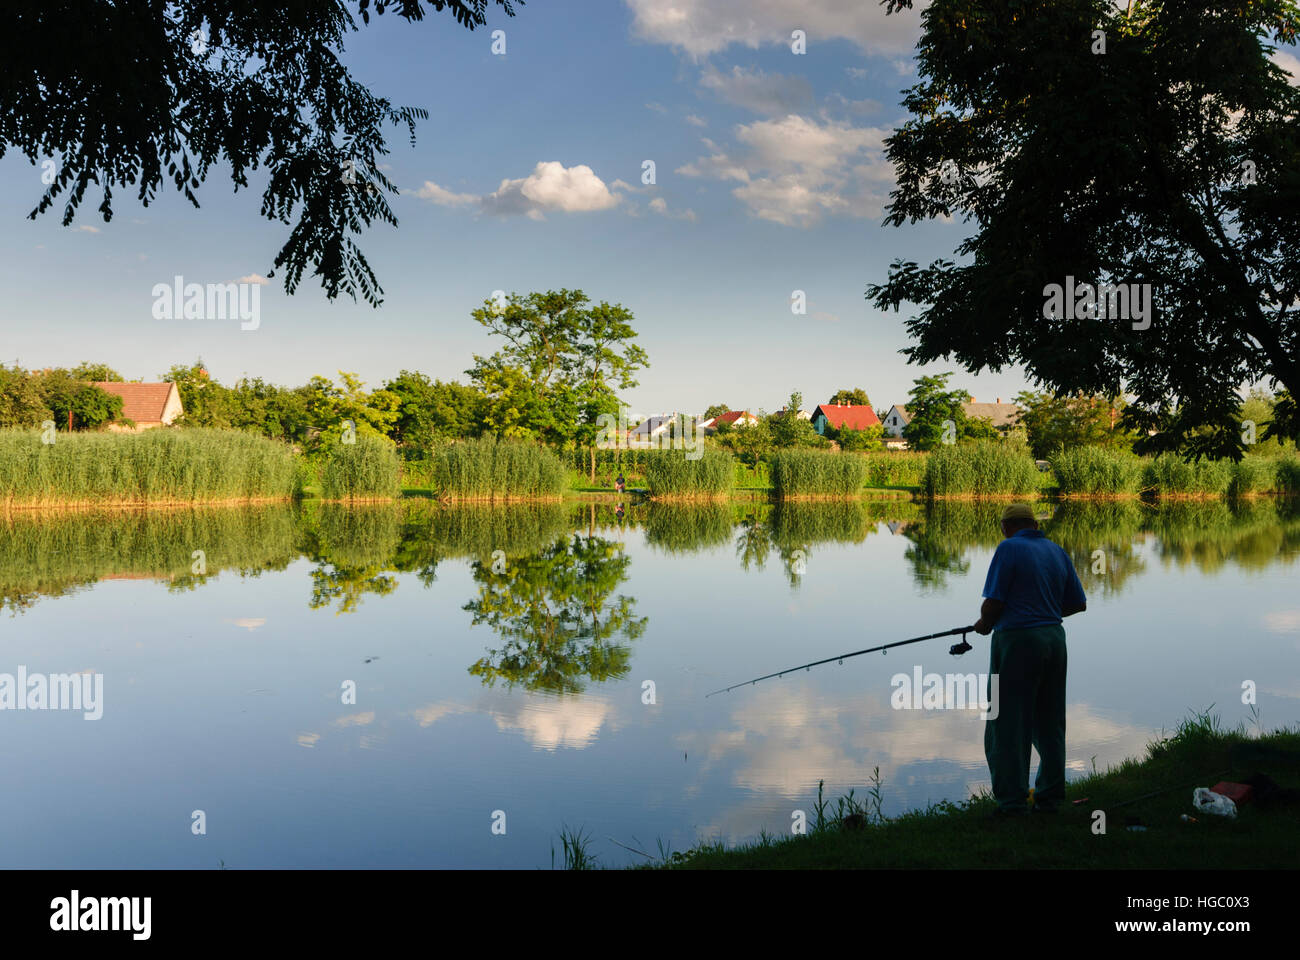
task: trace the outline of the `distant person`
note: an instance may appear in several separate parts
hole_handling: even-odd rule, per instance
[[[992,633],[989,673],[998,677],[998,701],[985,725],[985,749],[998,816],[1026,813],[1031,744],[1039,752],[1040,764],[1035,782],[1034,813],[1054,813],[1065,796],[1066,677],[1067,651],[1062,619],[1086,610],[1086,598],[1069,555],[1040,531],[1032,510],[1027,504],[1011,504],[1002,512],[1001,527],[1004,538],[996,549],[987,574],[979,619],[973,627],[982,635]]]
[[[625,505],[621,502],[617,505],[616,512],[616,519],[621,522],[624,518],[625,514]]]
[[[625,479],[620,470],[620,472],[615,481],[616,492],[620,494],[625,493]]]

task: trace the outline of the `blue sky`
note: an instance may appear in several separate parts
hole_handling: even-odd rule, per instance
[[[288,298],[276,279],[262,289],[260,328],[242,332],[237,321],[154,320],[151,289],[181,274],[187,282],[222,283],[268,272],[288,230],[259,216],[260,181],[236,195],[225,170],[216,170],[199,193],[199,211],[171,194],[145,209],[120,190],[112,223],[102,223],[90,193],[73,228],[60,227],[58,209],[34,222],[24,219],[41,196],[40,168],[13,154],[0,161],[1,274],[9,293],[0,324],[0,359],[34,368],[105,360],[129,378],[153,379],[172,365],[203,357],[213,375],[228,383],[245,374],[288,385],[349,369],[374,386],[404,368],[462,380],[473,353],[496,349],[469,313],[497,289],[522,292],[567,287],[629,307],[652,364],[625,398],[637,412],[699,411],[713,402],[773,411],[797,388],[810,408],[840,387],[863,387],[877,408],[903,401],[914,377],[947,369],[979,400],[1008,399],[1026,385],[1019,371],[973,377],[948,364],[919,369],[903,363],[904,315],[879,313],[863,299],[866,284],[884,279],[891,259],[949,256],[966,229],[956,222],[884,228],[880,211],[893,182],[880,142],[903,117],[899,92],[915,80],[912,51],[920,25],[915,10],[886,18],[873,0],[532,0],[511,20],[498,10],[473,34],[437,14],[416,25],[387,14],[348,39],[345,57],[358,79],[397,104],[429,108],[414,147],[394,128],[388,174],[403,193],[392,200],[400,227],[376,226],[359,239],[386,292],[379,310],[347,299],[331,303],[310,279]],[[807,315],[791,314],[793,290],[807,292]],[[807,53],[791,52],[794,29],[807,31]],[[491,53],[494,29],[505,29],[506,54]],[[645,160],[655,162],[656,184],[641,184]]]

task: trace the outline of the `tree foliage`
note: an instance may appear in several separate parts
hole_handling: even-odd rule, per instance
[[[353,237],[376,220],[397,225],[386,195],[398,193],[380,167],[388,149],[383,130],[388,123],[405,126],[414,142],[416,120],[429,116],[424,108],[396,107],[355,80],[339,59],[345,37],[371,18],[390,10],[410,23],[423,20],[427,10],[448,11],[468,30],[485,23],[489,0],[298,0],[290,3],[252,4],[213,0],[53,3],[43,0],[8,0],[5,30],[0,32],[0,157],[12,147],[35,163],[54,161],[54,179],[29,216],[34,219],[62,200],[64,226],[70,225],[92,184],[100,193],[98,211],[106,223],[114,216],[114,190],[130,188],[145,207],[171,187],[198,208],[198,191],[216,165],[228,167],[236,190],[249,187],[250,174],[263,170],[262,215],[292,227],[273,264],[284,269],[284,288],[291,294],[309,268],[332,300],[341,292],[378,306],[383,290]],[[495,0],[508,16],[524,0]]]
[[[1269,57],[1275,42],[1293,44],[1300,28],[1300,8],[1291,0],[1263,0],[1246,4],[1136,1],[1125,8],[1105,0],[1026,4],[1017,0],[933,0],[921,15],[923,30],[917,60],[920,79],[902,101],[912,115],[886,142],[898,179],[885,220],[891,224],[950,216],[973,224],[973,234],[956,249],[956,260],[894,261],[885,283],[868,287],[867,296],[880,308],[917,304],[922,309],[906,323],[914,342],[905,352],[912,363],[954,357],[972,372],[1020,364],[1039,385],[1059,394],[1133,394],[1125,419],[1143,432],[1139,449],[1240,456],[1242,445],[1236,417],[1239,385],[1269,379],[1295,393],[1300,380],[1300,234],[1300,90]],[[1154,311],[1148,330],[1120,318],[1045,316],[1046,288],[1069,277],[1080,283],[1150,284]],[[1284,404],[1273,430],[1300,430]],[[889,13],[912,4],[887,0]]]

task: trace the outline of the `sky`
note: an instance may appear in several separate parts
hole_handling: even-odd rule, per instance
[[[40,167],[13,153],[0,161],[0,275],[9,294],[0,310],[0,361],[35,368],[104,361],[130,379],[156,379],[173,365],[202,358],[213,377],[228,383],[246,375],[289,386],[347,369],[375,388],[404,369],[464,382],[473,357],[499,348],[470,314],[497,290],[522,293],[567,287],[628,308],[651,363],[624,399],[637,413],[698,412],[713,404],[773,412],[797,389],[809,409],[842,388],[862,387],[878,410],[904,401],[915,377],[947,371],[979,401],[1008,400],[1028,385],[1019,369],[971,376],[954,363],[907,365],[906,313],[880,312],[864,300],[867,284],[884,281],[891,260],[949,257],[970,228],[959,222],[882,226],[893,176],[882,142],[902,119],[901,90],[916,82],[913,48],[919,35],[919,8],[887,17],[873,0],[531,0],[510,19],[494,5],[486,26],[470,33],[439,13],[413,25],[389,13],[347,38],[344,59],[356,79],[395,104],[428,108],[412,148],[403,129],[391,128],[386,173],[402,192],[391,201],[400,226],[374,225],[357,240],[385,290],[379,309],[346,297],[331,303],[310,276],[288,297],[278,276],[262,288],[258,329],[242,330],[237,320],[155,319],[153,287],[178,275],[203,285],[266,277],[289,228],[260,217],[260,179],[236,194],[226,169],[215,169],[199,192],[200,210],[172,194],[142,208],[128,191],[117,192],[111,224],[96,212],[100,197],[89,192],[72,227],[60,226],[61,204],[35,221],[26,219],[44,191]],[[793,291],[805,292],[806,314],[791,312]],[[806,33],[806,52],[791,50],[794,30]],[[643,183],[646,161],[654,162],[654,184]]]

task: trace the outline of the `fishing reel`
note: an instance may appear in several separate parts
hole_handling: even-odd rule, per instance
[[[950,647],[950,655],[960,656],[974,648],[966,641],[967,630],[963,630],[961,634],[962,638],[961,642]]]

